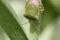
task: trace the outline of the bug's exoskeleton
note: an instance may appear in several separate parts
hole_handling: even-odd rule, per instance
[[[28,0],[28,1],[25,7],[25,12],[24,16],[28,19],[33,20],[38,20],[39,18],[40,11],[41,13],[43,11],[43,7],[42,3],[39,2],[39,0]]]

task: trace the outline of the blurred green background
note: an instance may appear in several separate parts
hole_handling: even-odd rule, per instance
[[[26,4],[27,0],[0,0],[0,25],[1,25],[2,23],[1,23],[1,20],[3,20],[4,19],[4,16],[3,15],[8,15],[6,16],[6,19],[7,17],[10,18],[11,17],[12,19],[9,20],[8,22],[11,22],[12,24],[11,25],[12,27],[11,28],[15,31],[17,30],[17,32],[19,32],[19,33],[16,33],[17,35],[14,35],[15,37],[17,36],[17,38],[15,38],[15,40],[27,40],[28,39],[28,40],[36,40],[37,37],[37,34],[35,31],[37,29],[35,28],[34,33],[31,33],[31,31],[29,31],[34,29],[34,27],[33,27],[30,29],[30,24],[29,22],[28,19],[25,18],[23,15],[24,14],[24,10],[25,10],[25,4]],[[41,15],[41,22],[40,22],[41,24],[40,24],[40,32],[39,32],[40,34],[39,33],[38,40],[60,40],[60,0],[41,0],[43,4],[44,7],[44,12],[42,13],[42,15]],[[5,29],[5,27],[7,28],[6,26],[5,27],[0,26],[0,40],[14,40],[14,37],[12,36],[13,34],[9,35],[10,32],[9,31],[11,31],[11,29]],[[18,35],[20,35],[20,30],[21,30],[22,33],[21,34],[22,36],[25,36],[22,38],[21,39],[19,38],[20,36],[18,36]],[[6,7],[6,10],[2,8]],[[10,14],[7,14],[8,11]],[[14,27],[17,26],[14,30]],[[1,10],[4,10],[1,12]],[[2,4],[4,4],[4,6]],[[5,14],[3,14],[5,12]],[[37,28],[39,28],[36,26]],[[6,24],[7,25],[8,23]],[[15,24],[15,23],[17,23]],[[19,26],[21,26],[19,27]],[[7,31],[7,30],[9,30]],[[26,36],[28,36],[26,37]],[[35,24],[34,24],[35,25]],[[17,25],[18,25],[18,26]],[[17,28],[18,27],[18,28]],[[21,28],[20,27],[21,27]],[[17,28],[17,29],[16,28]],[[20,29],[19,28],[20,28]],[[12,31],[13,32],[13,31]],[[23,32],[22,32],[23,31]],[[18,38],[18,39],[17,38]],[[24,39],[23,39],[24,38]]]

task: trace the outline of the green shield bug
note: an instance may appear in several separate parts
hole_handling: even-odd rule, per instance
[[[42,3],[38,0],[28,0],[25,7],[25,14],[24,15],[27,19],[32,20],[38,20],[39,18],[39,14],[44,11],[44,9]]]

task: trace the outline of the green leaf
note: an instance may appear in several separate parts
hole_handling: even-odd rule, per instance
[[[0,24],[3,29],[11,40],[28,40],[24,32],[21,27],[16,20],[8,8],[4,5],[2,1],[0,0]]]
[[[10,39],[2,28],[0,24],[0,40],[10,40]]]

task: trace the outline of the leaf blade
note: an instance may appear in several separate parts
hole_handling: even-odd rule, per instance
[[[11,40],[28,40],[25,34],[22,29],[19,25],[18,23],[13,16],[9,10],[2,2],[1,0],[0,2],[0,23],[2,27],[7,34]]]

